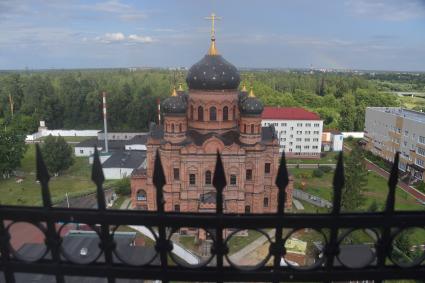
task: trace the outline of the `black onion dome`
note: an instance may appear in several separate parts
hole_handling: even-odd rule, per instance
[[[186,79],[189,89],[206,90],[214,90],[237,89],[240,82],[240,76],[237,68],[226,60],[220,55],[205,55],[204,58],[195,64],[190,68]]]
[[[261,114],[263,110],[263,106],[261,102],[255,97],[252,97],[248,96],[241,102],[240,106],[240,110],[243,116],[244,115],[261,115]]]
[[[162,104],[163,109],[165,114],[185,114],[186,112],[187,106],[185,98],[181,96],[171,96],[164,100]]]

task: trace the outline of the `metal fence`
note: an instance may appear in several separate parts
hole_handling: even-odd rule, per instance
[[[344,185],[344,170],[342,153],[339,158],[333,182],[334,191],[332,209],[329,214],[292,214],[284,211],[285,189],[289,182],[284,155],[281,161],[276,182],[279,189],[277,213],[236,215],[223,213],[223,191],[226,186],[226,177],[220,155],[218,152],[213,182],[216,192],[216,213],[185,213],[164,211],[163,188],[166,182],[158,151],[155,160],[153,181],[157,189],[156,198],[158,211],[106,210],[103,186],[104,178],[97,151],[96,150],[92,172],[92,179],[97,187],[98,209],[72,209],[53,207],[48,186],[50,178],[37,146],[37,178],[41,185],[43,207],[0,206],[0,233],[1,255],[0,270],[3,274],[6,282],[16,282],[16,274],[21,273],[49,274],[58,282],[66,282],[66,276],[92,276],[106,278],[108,282],[117,282],[117,278],[135,278],[147,280],[175,281],[238,282],[272,282],[293,281],[299,282],[371,280],[378,282],[389,279],[412,279],[421,280],[425,278],[424,253],[412,261],[402,262],[395,260],[393,249],[395,238],[403,231],[412,227],[425,227],[425,211],[400,212],[394,210],[396,185],[398,178],[397,164],[399,156],[395,155],[395,163],[388,182],[389,189],[384,212],[371,213],[341,213],[342,189]],[[249,229],[273,229],[275,237],[268,237],[270,248],[263,261],[254,266],[240,266],[236,263],[232,263],[229,255],[228,240],[223,232],[227,229],[234,231]],[[194,266],[189,266],[176,259],[171,252],[173,246],[168,231],[175,231],[182,227],[198,227],[209,231],[213,242],[211,246],[211,259]],[[135,264],[127,261],[118,248],[113,228],[119,225],[137,225],[156,228],[154,258],[142,264]],[[71,222],[76,223],[84,223],[95,230],[99,239],[99,253],[89,261],[75,262],[64,250],[59,227]],[[325,240],[322,244],[322,254],[314,264],[304,267],[292,265],[290,261],[281,262],[287,252],[285,245],[292,233],[307,228],[317,231],[323,235]],[[35,225],[44,235],[46,249],[40,257],[29,259],[21,258],[11,244],[10,223],[25,222]],[[376,241],[370,245],[373,257],[361,266],[347,266],[340,257],[341,244],[349,232],[365,229],[376,234]]]

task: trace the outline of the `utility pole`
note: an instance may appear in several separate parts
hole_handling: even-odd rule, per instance
[[[108,140],[107,123],[107,111],[106,96],[106,92],[103,92],[103,110],[104,128],[104,136],[105,150],[108,154]]]

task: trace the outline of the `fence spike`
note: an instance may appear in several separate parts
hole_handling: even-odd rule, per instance
[[[164,212],[163,188],[166,183],[165,175],[163,169],[159,151],[157,148],[154,164],[153,180],[153,184],[156,186],[157,203],[158,211]]]
[[[98,206],[99,209],[102,210],[106,209],[105,194],[104,196],[103,184],[105,180],[99,155],[97,148],[95,146],[94,151],[94,153],[92,171],[91,179],[96,185],[96,190]]]
[[[50,178],[47,167],[46,166],[42,156],[41,150],[38,144],[36,144],[36,172],[37,170],[36,177],[39,182],[40,182],[42,190],[42,194],[43,206],[46,207],[52,207],[50,191],[49,190],[48,185]]]
[[[398,173],[399,156],[399,152],[396,152],[393,165],[391,171],[390,176],[388,182],[389,191],[387,197],[385,210],[386,212],[390,212],[394,211],[395,201],[395,191],[397,186],[398,180]]]
[[[339,213],[341,209],[341,202],[342,190],[344,186],[344,182],[345,178],[344,173],[344,168],[343,153],[342,151],[339,153],[337,165],[334,176],[333,181],[333,204],[332,213],[335,214],[339,214]]]
[[[222,162],[221,155],[217,149],[217,157],[216,162],[213,179],[213,184],[217,191],[216,197],[217,213],[222,213],[223,211],[223,190],[226,185],[227,185],[225,172],[224,171],[224,167]]]
[[[95,147],[94,149],[94,153],[92,169],[91,180],[97,185],[101,185],[104,183],[105,179],[103,172],[102,167],[100,160],[99,154],[97,148]]]
[[[275,182],[276,186],[279,188],[278,195],[278,207],[277,209],[278,213],[283,213],[286,200],[286,197],[285,190],[289,182],[289,176],[286,164],[285,152],[283,150],[282,153],[278,170]]]

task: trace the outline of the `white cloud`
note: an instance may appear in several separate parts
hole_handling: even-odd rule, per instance
[[[344,3],[352,13],[356,15],[389,21],[403,21],[415,19],[425,17],[425,5],[423,1],[419,0],[405,0],[401,1],[395,0],[349,0]]]
[[[133,42],[142,43],[152,43],[154,41],[152,37],[148,36],[144,36],[133,34],[132,34],[128,36],[128,39]]]
[[[108,43],[106,44],[113,43],[123,42],[126,43],[150,43],[154,42],[154,39],[150,36],[145,36],[141,35],[133,34],[127,36],[123,33],[121,32],[118,32],[114,33],[107,33],[101,36],[98,36],[94,38],[95,41],[103,43]]]

